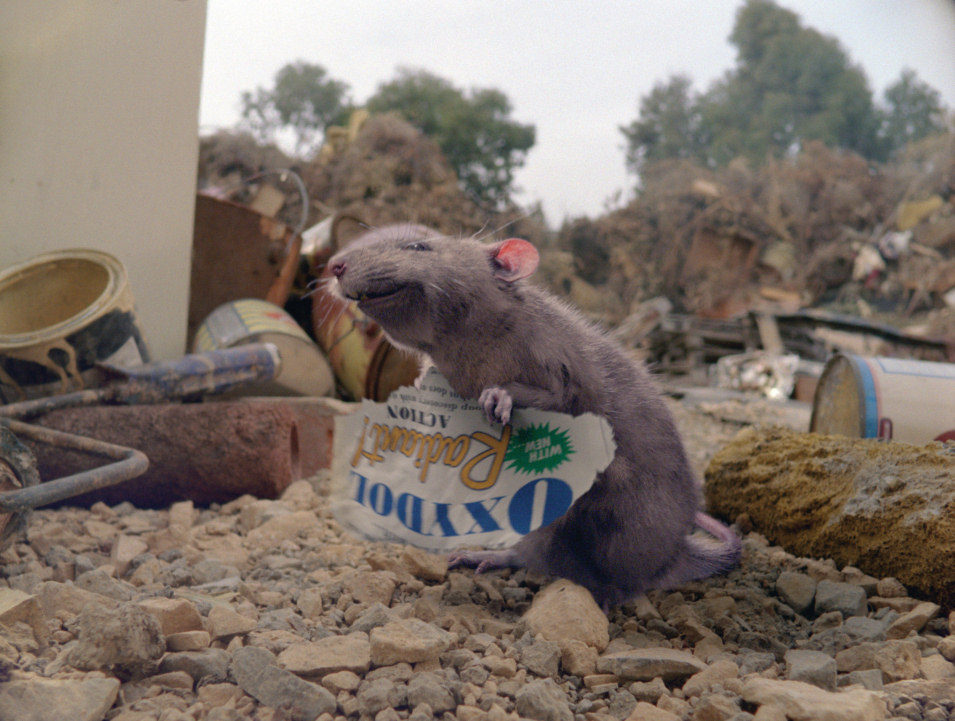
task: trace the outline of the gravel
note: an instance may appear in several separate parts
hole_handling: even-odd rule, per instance
[[[743,565],[724,577],[648,594],[603,615],[588,594],[565,583],[514,570],[475,577],[471,571],[448,571],[443,559],[400,545],[363,542],[344,533],[328,512],[326,476],[297,482],[277,501],[246,497],[201,510],[187,501],[157,512],[126,504],[35,511],[25,537],[0,552],[0,682],[0,717],[7,721],[57,718],[68,703],[71,718],[93,721],[210,721],[299,719],[329,721],[484,720],[599,721],[623,720],[738,721],[799,719],[936,721],[955,717],[955,619],[934,604],[912,598],[895,578],[876,579],[828,560],[794,557],[737,520],[744,535]],[[738,406],[695,408],[672,402],[696,471],[748,418]],[[773,417],[761,406],[758,418]]]

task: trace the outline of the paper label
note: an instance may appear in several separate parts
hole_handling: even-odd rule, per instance
[[[510,545],[529,532],[560,517],[591,486],[597,473],[608,466],[616,449],[607,419],[589,413],[578,417],[533,409],[515,409],[508,425],[488,423],[479,404],[454,394],[444,377],[431,368],[418,389],[404,386],[393,392],[385,403],[364,400],[353,414],[336,417],[331,506],[336,519],[349,530],[371,540],[405,542],[433,552],[444,552],[466,544],[492,548]]]

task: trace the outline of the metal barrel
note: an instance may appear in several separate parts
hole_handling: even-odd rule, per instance
[[[955,364],[880,357],[866,357],[841,353],[833,356],[827,363],[816,389],[810,425],[810,432],[843,435],[851,437],[892,439],[919,445],[934,440],[955,440]]]

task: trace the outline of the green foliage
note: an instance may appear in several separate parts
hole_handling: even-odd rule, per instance
[[[691,79],[682,75],[675,75],[666,83],[658,83],[649,94],[641,100],[639,118],[629,125],[621,129],[627,140],[627,168],[636,173],[643,163],[670,158],[696,158],[701,155],[702,149],[701,117],[697,99],[691,90]]]
[[[933,134],[940,134],[946,131],[944,111],[939,92],[919,79],[912,69],[904,69],[895,83],[887,88],[884,93],[884,106],[880,127],[880,137],[888,153]]]
[[[341,119],[347,112],[348,84],[331,78],[323,67],[300,60],[286,65],[278,71],[271,89],[259,87],[253,92],[246,91],[241,96],[243,124],[262,142],[272,141],[279,130],[288,129],[294,132],[296,139],[295,154],[299,155],[316,144],[327,127]]]
[[[533,125],[523,125],[510,119],[511,105],[506,95],[496,89],[474,89],[465,93],[445,79],[423,70],[399,69],[396,78],[381,85],[366,105],[369,111],[377,113],[395,112],[435,141],[457,174],[464,188],[482,202],[498,207],[507,202],[512,188],[514,172],[524,164],[527,152],[535,142],[535,129]]]
[[[887,112],[876,109],[864,71],[852,64],[837,41],[801,24],[798,15],[767,0],[748,0],[739,10],[729,40],[737,49],[736,66],[701,95],[694,94],[688,77],[676,75],[641,99],[638,119],[621,129],[627,141],[627,167],[637,173],[646,162],[668,158],[691,158],[709,166],[723,165],[739,155],[759,164],[769,155],[781,156],[802,147],[807,141],[818,140],[831,147],[854,151],[870,159],[881,159],[905,143],[940,129],[941,113],[938,94],[908,72],[886,94]]]

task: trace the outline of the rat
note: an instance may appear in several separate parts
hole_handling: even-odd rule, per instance
[[[512,546],[499,550],[456,550],[449,555],[449,567],[473,567],[479,572],[508,567],[569,579],[587,588],[604,611],[654,588],[668,588],[731,570],[741,558],[741,540],[730,528],[700,510],[699,491],[672,416],[644,365],[629,356],[619,343],[564,302],[525,280],[539,265],[539,253],[529,241],[513,238],[488,244],[474,237],[448,237],[419,224],[398,224],[370,230],[328,260],[329,271],[337,280],[337,292],[378,323],[393,344],[419,355],[425,368],[433,364],[460,396],[477,400],[491,423],[508,424],[513,408],[529,407],[575,415],[591,412],[608,420],[617,447],[613,459],[588,490],[558,519],[527,534]],[[691,533],[698,527],[717,540]]]

